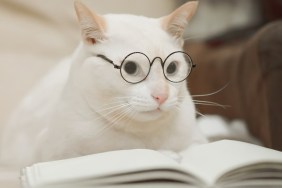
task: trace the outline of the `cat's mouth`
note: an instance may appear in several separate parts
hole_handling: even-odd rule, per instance
[[[159,114],[163,112],[162,111],[159,107],[156,109],[146,111],[142,111],[143,114],[153,114],[151,115],[155,114]]]

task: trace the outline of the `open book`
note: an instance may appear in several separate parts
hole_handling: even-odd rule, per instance
[[[223,140],[216,142],[192,147],[183,153],[181,161],[176,161],[156,151],[144,149],[114,151],[75,158],[57,161],[34,164],[33,166],[23,169],[21,179],[24,188],[78,188],[103,187],[142,188],[146,187],[151,188],[158,187],[162,188],[195,187],[207,187],[236,188],[243,187],[262,188],[273,187],[282,188],[282,152],[277,151],[254,145],[236,141]]]

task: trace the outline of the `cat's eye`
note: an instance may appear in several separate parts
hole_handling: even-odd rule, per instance
[[[150,71],[150,61],[148,57],[144,54],[140,52],[134,52],[125,57],[121,65],[121,70],[120,68],[121,75],[123,78],[125,80],[130,83],[138,83],[142,81],[146,78]]]
[[[174,61],[170,63],[166,69],[167,74],[172,74],[176,73],[177,69],[177,66],[178,62],[176,61]]]
[[[177,83],[184,81],[188,76],[190,73],[192,69],[193,65],[192,61],[189,55],[184,52],[178,51],[173,53],[172,53],[165,59],[163,67],[164,69],[164,74],[166,78],[172,82]]]
[[[126,73],[130,75],[134,75],[138,73],[138,70],[139,68],[137,63],[133,61],[127,61],[123,67]]]

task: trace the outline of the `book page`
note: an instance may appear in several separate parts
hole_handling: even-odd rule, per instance
[[[155,169],[160,169],[171,168],[176,169],[179,164],[175,161],[171,159],[156,151],[151,150],[139,149],[133,150],[127,150],[115,151],[80,157],[76,158],[57,161],[36,164],[23,170],[23,182],[31,187],[35,187],[52,183],[66,182],[71,181],[78,181],[89,178],[94,179],[112,175],[132,172]]]
[[[225,140],[198,146],[192,147],[183,153],[182,165],[188,170],[186,171],[192,171],[196,176],[201,177],[209,186],[214,185],[219,177],[224,174],[231,170],[244,166],[253,164],[261,162],[273,162],[282,163],[282,152],[277,151],[254,145],[237,141]]]

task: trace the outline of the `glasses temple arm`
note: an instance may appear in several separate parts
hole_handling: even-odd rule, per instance
[[[100,54],[98,54],[97,57],[101,58],[111,64],[114,65],[114,68],[119,69],[120,69],[120,66],[117,65],[113,63],[114,62],[105,56]]]

